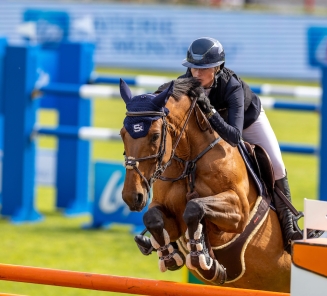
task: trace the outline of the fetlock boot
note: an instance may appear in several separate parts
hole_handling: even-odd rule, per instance
[[[280,198],[276,192],[274,192],[274,202],[281,227],[282,232],[283,236],[284,246],[285,250],[289,253],[291,252],[291,241],[303,239],[303,235],[299,230],[294,228],[294,217],[295,217],[283,200]],[[287,176],[283,178],[275,181],[275,187],[278,187],[289,201],[291,202],[291,196]]]

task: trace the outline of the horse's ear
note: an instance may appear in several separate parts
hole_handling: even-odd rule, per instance
[[[130,89],[126,83],[123,79],[120,79],[120,92],[121,96],[123,99],[126,105],[132,98],[132,94]]]
[[[172,81],[168,87],[164,91],[159,94],[154,98],[152,100],[156,105],[160,107],[164,107],[166,104],[169,97],[173,91],[173,89],[174,81]]]

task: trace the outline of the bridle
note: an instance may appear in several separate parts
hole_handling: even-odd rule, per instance
[[[151,185],[158,179],[165,181],[177,181],[190,176],[189,180],[191,191],[193,191],[194,185],[194,174],[196,166],[196,162],[206,153],[216,145],[221,139],[220,136],[216,139],[204,150],[193,160],[187,161],[181,159],[174,154],[189,121],[191,114],[195,107],[197,99],[194,98],[190,107],[185,121],[178,137],[176,141],[173,146],[171,154],[169,159],[164,165],[162,161],[166,151],[166,141],[167,131],[169,124],[166,119],[166,113],[163,111],[148,111],[126,112],[126,116],[160,116],[163,122],[162,127],[162,135],[158,153],[148,156],[139,158],[135,158],[130,156],[125,156],[125,165],[126,169],[132,169],[136,171],[140,176],[144,182],[147,188],[148,193],[150,193]],[[173,158],[180,162],[184,163],[185,167],[182,173],[179,177],[175,178],[169,178],[162,176],[163,173],[170,164]],[[140,162],[150,159],[157,159],[155,172],[152,175],[149,180],[142,174],[138,167]]]
[[[130,156],[128,158],[125,154],[125,165],[126,169],[134,169],[141,177],[146,185],[149,194],[151,187],[153,183],[163,172],[167,168],[162,165],[163,156],[165,155],[166,147],[166,140],[167,128],[168,124],[166,120],[166,113],[163,111],[139,111],[137,112],[126,112],[126,116],[159,116],[163,119],[162,130],[162,135],[158,153],[148,156],[139,158],[135,158]],[[154,158],[157,159],[157,163],[156,170],[148,181],[138,168],[140,162]]]

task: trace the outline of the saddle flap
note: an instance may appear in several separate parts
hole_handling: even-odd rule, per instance
[[[274,188],[275,179],[274,176],[274,172],[271,160],[268,154],[262,146],[258,145],[252,145],[253,147],[253,157],[255,158],[261,177],[267,188],[268,192],[273,192]]]

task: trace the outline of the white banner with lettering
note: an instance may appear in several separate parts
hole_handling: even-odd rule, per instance
[[[319,79],[319,70],[309,67],[307,53],[307,31],[310,26],[327,26],[327,19],[323,17],[265,13],[241,11],[226,11],[215,9],[197,7],[160,5],[112,4],[81,3],[77,2],[35,1],[1,0],[0,5],[0,35],[6,36],[11,42],[21,40],[22,34],[29,34],[33,39],[41,30],[47,36],[60,37],[60,28],[45,22],[24,22],[23,14],[29,9],[36,9],[44,11],[59,11],[66,12],[69,16],[69,40],[88,40],[96,43],[96,51],[95,62],[99,65],[114,67],[163,70],[186,71],[181,63],[191,42],[195,39],[202,36],[209,36],[218,39],[224,46],[226,53],[226,65],[241,75],[260,77],[277,77],[311,79]]]

